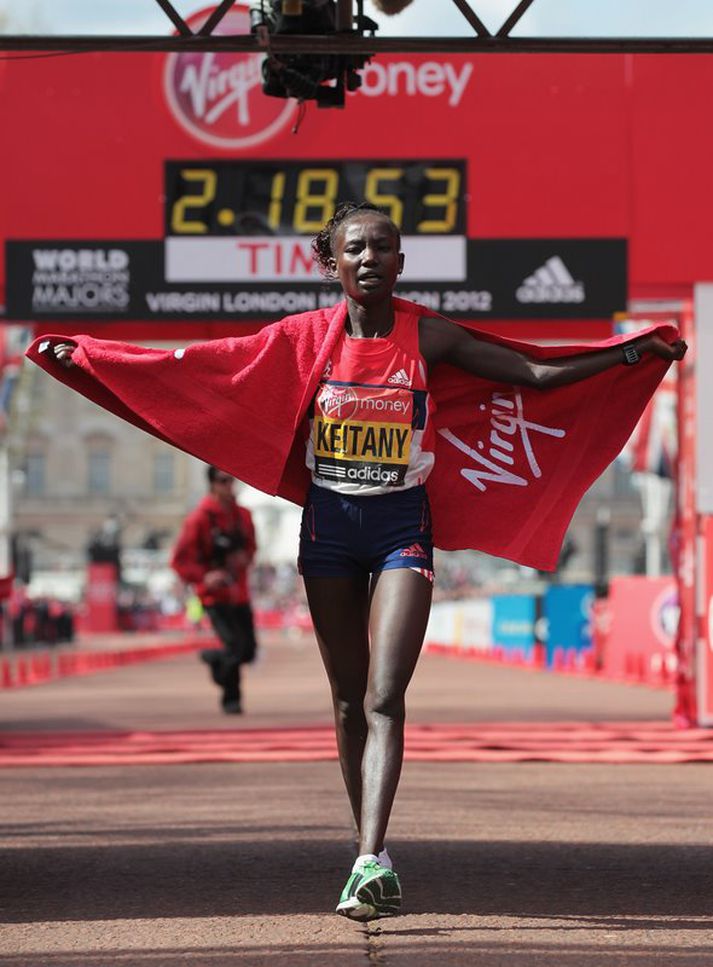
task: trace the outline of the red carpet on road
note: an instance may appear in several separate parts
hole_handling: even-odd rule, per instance
[[[413,761],[492,762],[545,761],[575,763],[672,763],[713,761],[713,730],[676,730],[666,722],[550,723],[519,723],[436,724],[407,726],[406,734],[406,758]],[[308,728],[253,729],[137,732],[11,732],[0,736],[0,766],[95,766],[176,764],[210,762],[287,762],[333,760],[338,756],[332,726],[317,726]]]

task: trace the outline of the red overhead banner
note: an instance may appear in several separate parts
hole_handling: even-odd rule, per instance
[[[1,76],[3,128],[10,135],[1,162],[6,189],[0,227],[6,250],[3,284],[8,318],[58,322],[149,320],[260,320],[312,307],[335,299],[309,263],[309,238],[344,198],[367,197],[387,208],[402,228],[408,269],[400,292],[454,316],[482,321],[501,319],[602,319],[625,306],[627,291],[670,294],[706,273],[712,204],[708,190],[713,134],[697,117],[698,93],[713,83],[713,58],[645,55],[379,55],[364,69],[362,89],[348,96],[346,110],[308,108],[295,134],[299,106],[261,93],[259,54],[195,53],[88,54],[7,62]],[[227,31],[247,24],[240,8],[222,23]]]

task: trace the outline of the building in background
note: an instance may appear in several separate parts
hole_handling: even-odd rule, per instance
[[[81,594],[89,545],[109,527],[119,532],[124,579],[132,583],[148,582],[159,588],[174,582],[167,564],[168,552],[187,510],[197,503],[205,491],[205,464],[120,420],[32,366],[25,365],[14,400],[9,443],[14,512],[13,530],[21,545],[31,552],[33,585],[37,591],[76,598]],[[296,558],[300,509],[246,487],[241,492],[240,501],[251,509],[260,535],[261,554],[257,562],[280,566]]]

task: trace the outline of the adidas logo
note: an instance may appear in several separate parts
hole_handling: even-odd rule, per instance
[[[574,279],[561,258],[557,255],[549,259],[531,275],[527,277],[516,291],[517,301],[521,303],[582,303],[585,299],[585,292],[584,283]]]
[[[419,543],[415,543],[400,552],[400,557],[410,557],[425,558],[426,556],[424,549]]]
[[[390,376],[387,381],[390,384],[411,387],[411,380],[405,370],[403,368]]]
[[[316,471],[319,476],[325,477],[332,477],[338,480],[345,480],[347,473],[345,468],[328,464],[317,463],[316,467]]]

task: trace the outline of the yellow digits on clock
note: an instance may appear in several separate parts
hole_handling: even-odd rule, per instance
[[[442,218],[423,219],[417,226],[417,230],[422,233],[448,233],[454,228],[457,219],[458,205],[458,198],[461,181],[460,172],[455,168],[448,168],[430,167],[425,170],[425,175],[434,182],[443,182],[443,190],[439,192],[432,192],[423,197],[423,207],[442,207],[444,210]]]
[[[216,171],[211,169],[196,169],[181,169],[181,177],[187,182],[195,182],[199,184],[199,191],[195,194],[184,195],[176,201],[172,209],[171,224],[171,231],[176,234],[204,234],[208,232],[208,225],[203,221],[197,218],[188,218],[187,209],[199,208],[207,206],[215,199],[217,180]]]

